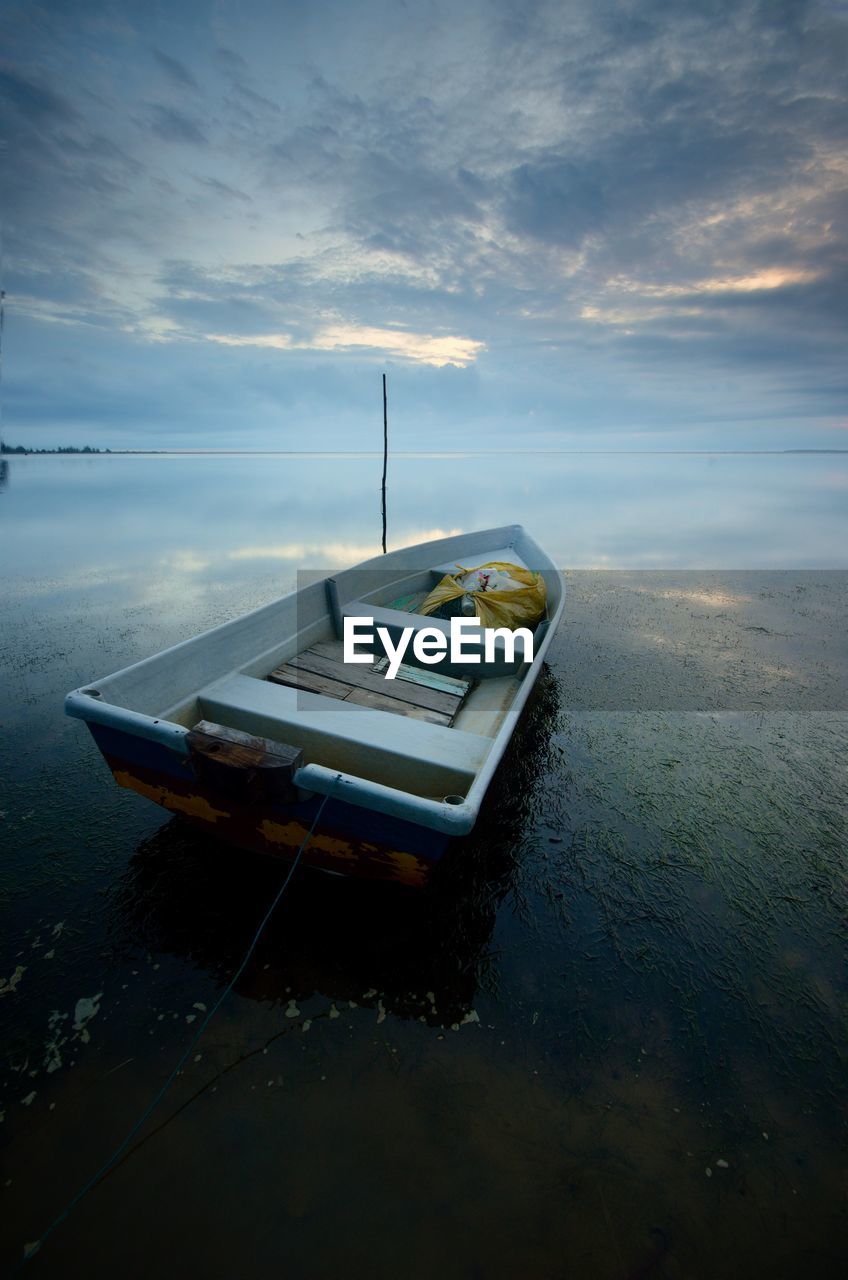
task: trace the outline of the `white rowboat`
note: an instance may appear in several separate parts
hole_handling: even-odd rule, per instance
[[[303,861],[329,871],[422,884],[452,838],[472,830],[486,791],[536,679],[564,607],[564,580],[552,562],[520,526],[513,525],[450,537],[397,550],[310,584],[261,608],[68,694],[66,712],[85,721],[118,782],[234,844],[290,858],[309,830],[322,798],[330,795]],[[449,652],[436,664],[422,665],[409,644],[396,680],[389,680],[377,629],[383,627],[394,645],[405,628],[450,631],[450,622],[413,611],[445,573],[492,562],[505,561],[539,573],[546,585],[547,609],[532,636],[532,655],[519,639],[511,656],[502,635],[485,657],[485,628],[480,628],[478,664],[451,664]],[[376,661],[367,664],[343,662],[344,619],[373,618]]]

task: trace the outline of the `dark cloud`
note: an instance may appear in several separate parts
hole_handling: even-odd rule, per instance
[[[607,217],[607,199],[600,171],[591,164],[582,166],[566,159],[549,158],[537,164],[520,164],[509,178],[505,208],[507,223],[512,230],[572,247],[580,244],[585,236],[602,229]]]
[[[60,277],[63,265],[56,253],[72,244],[80,251],[84,238],[77,217],[79,210],[97,200],[104,207],[126,195],[128,185],[140,175],[141,167],[129,153],[99,128],[90,128],[78,103],[73,101],[70,92],[58,92],[30,76],[16,75],[6,70],[0,77],[0,105],[3,121],[3,207],[7,245],[19,243],[28,258],[53,262]]]
[[[0,67],[0,98],[3,102],[6,110],[10,109],[29,123],[31,127],[40,129],[67,124],[76,118],[76,112],[68,101],[48,87],[16,73],[10,69]]]
[[[151,51],[158,64],[166,73],[173,83],[182,89],[188,89],[198,93],[199,87],[195,78],[183,63],[153,46]]]
[[[649,240],[654,218],[665,228],[679,210],[688,211],[696,201],[711,205],[732,200],[751,190],[754,173],[758,193],[776,189],[784,179],[788,167],[799,164],[804,147],[797,139],[786,138],[779,152],[769,139],[743,125],[733,130],[719,129],[709,120],[700,124],[694,121],[662,123],[652,128],[625,128],[613,139],[601,141],[590,155],[545,154],[537,160],[517,166],[506,182],[503,209],[507,226],[515,233],[577,248],[588,235],[619,234],[623,228],[642,227]]]
[[[164,141],[195,146],[205,146],[209,140],[197,121],[178,110],[161,104],[151,104],[150,109],[151,128],[156,135]]]
[[[239,201],[248,204],[252,203],[251,197],[244,192],[238,190],[214,177],[201,177],[195,175],[194,180],[213,194],[226,199]]]
[[[281,115],[281,109],[277,103],[251,89],[248,85],[237,80],[233,86],[234,92],[253,108],[258,108],[263,112],[270,112],[276,115]]]
[[[248,66],[244,58],[233,50],[229,48],[218,46],[214,52],[215,59],[223,71],[234,78],[242,77],[249,74]]]

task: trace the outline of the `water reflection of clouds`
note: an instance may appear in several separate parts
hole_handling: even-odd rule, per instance
[[[523,522],[563,568],[845,568],[848,527],[844,490],[848,480],[846,460],[838,456],[495,455],[390,458],[388,493],[388,545],[398,547],[462,529]],[[0,519],[14,537],[16,553],[6,581],[23,595],[35,579],[54,578],[86,589],[101,572],[115,583],[125,574],[228,579],[234,574],[261,575],[277,562],[282,570],[347,565],[380,551],[380,458],[365,456],[111,457],[84,460],[51,457],[23,459],[3,500]]]
[[[639,592],[648,593],[655,597],[663,599],[676,599],[709,607],[739,607],[744,604],[750,603],[751,595],[731,593],[717,589],[658,589],[654,587],[634,585],[631,589]]]
[[[334,541],[319,543],[292,543],[276,545],[249,546],[232,549],[225,553],[228,560],[258,560],[267,559],[299,562],[303,564],[328,564],[343,566],[356,564],[363,560],[380,554],[382,548],[379,541],[356,543]],[[462,528],[457,527],[449,529],[433,528],[406,531],[400,539],[388,539],[389,550],[459,534],[463,532]]]
[[[15,577],[10,573],[4,583],[4,596],[9,600],[58,596],[64,598],[75,593],[81,595],[121,586],[138,580],[138,573],[114,564],[93,564],[82,567],[72,567],[60,576],[28,577]],[[56,574],[60,571],[53,567],[52,574]]]
[[[162,568],[179,573],[194,573],[203,572],[210,567],[211,562],[209,558],[202,556],[193,550],[187,549],[173,552],[161,558],[159,562]]]
[[[765,711],[836,711],[846,706],[848,663],[842,638],[848,598],[848,574],[845,570],[731,571],[724,573],[693,571],[572,571],[568,575],[570,602],[565,624],[553,645],[554,663],[560,651],[567,656],[568,683],[563,692],[569,706],[598,710],[694,710],[708,706]]]

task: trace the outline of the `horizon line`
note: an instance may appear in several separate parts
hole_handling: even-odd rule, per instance
[[[544,456],[615,456],[619,455],[640,456],[777,456],[799,454],[848,454],[848,448],[813,448],[795,447],[780,449],[560,449],[555,448],[430,450],[390,450],[389,457],[443,457],[539,455]],[[100,456],[260,456],[343,457],[382,457],[382,450],[352,450],[346,449],[308,450],[256,449],[129,448],[56,446],[24,446],[19,453],[19,446],[7,446],[2,457],[53,455],[78,456],[88,458]]]

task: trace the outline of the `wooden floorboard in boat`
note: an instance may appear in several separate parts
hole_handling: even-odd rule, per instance
[[[316,644],[274,670],[268,677],[270,681],[360,705],[372,707],[442,725],[450,725],[462,704],[464,692],[455,693],[430,688],[399,677],[393,680],[365,665],[358,667],[343,662],[341,641],[333,641]]]
[[[449,693],[462,699],[466,696],[472,681],[434,672],[432,667],[417,667],[402,663],[399,667],[399,676],[404,676],[423,687]],[[344,651],[342,642],[337,640],[315,642],[306,652],[310,654],[327,658],[343,667],[346,672],[351,670],[350,664],[344,664]],[[373,666],[362,665],[361,669],[367,670],[379,675],[385,670],[389,660],[382,656]]]

